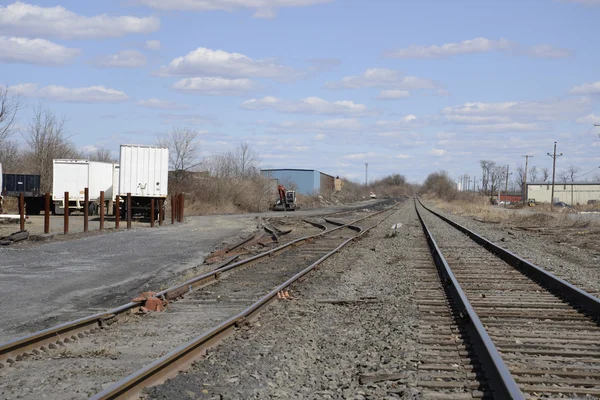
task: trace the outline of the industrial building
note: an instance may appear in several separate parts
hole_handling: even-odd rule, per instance
[[[283,185],[287,188],[297,190],[299,194],[308,195],[313,195],[317,194],[324,195],[329,195],[334,191],[335,179],[334,177],[316,170],[304,169],[262,169],[261,173],[265,176],[272,179],[277,179],[278,185]]]
[[[570,183],[556,182],[554,189],[554,202],[562,201],[562,202],[573,205],[581,205],[588,204],[589,201],[595,201],[600,202],[600,183],[579,182]],[[537,202],[542,202],[551,203],[552,184],[547,182],[542,183],[527,183],[527,199],[533,199]]]

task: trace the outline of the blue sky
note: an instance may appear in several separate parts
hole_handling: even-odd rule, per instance
[[[521,154],[531,154],[538,169],[551,166],[550,152],[555,140],[564,156],[558,160],[557,171],[573,165],[586,172],[600,166],[600,129],[593,126],[600,123],[600,53],[597,45],[600,34],[600,0],[407,1],[397,0],[121,0],[99,2],[54,0],[42,1],[0,2],[0,67],[3,84],[23,94],[29,106],[19,116],[19,124],[26,125],[31,115],[31,106],[41,101],[49,108],[68,117],[68,131],[79,148],[105,147],[116,153],[120,143],[150,144],[174,126],[186,126],[200,132],[203,157],[229,149],[242,141],[250,143],[261,155],[263,168],[312,168],[358,180],[364,179],[364,163],[368,161],[370,179],[400,172],[415,183],[441,168],[454,177],[464,173],[479,174],[478,160],[488,158],[513,169],[524,162]]]

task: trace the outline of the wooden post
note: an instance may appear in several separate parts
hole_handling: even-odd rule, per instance
[[[151,199],[150,210],[150,226],[153,227],[155,226],[155,199]]]
[[[119,229],[120,215],[120,197],[121,196],[117,195],[115,197],[115,202],[116,206],[115,211],[115,229]]]
[[[86,187],[84,190],[84,233],[88,233],[89,223],[88,225],[89,217],[89,188]]]
[[[179,208],[180,216],[180,221],[178,222],[183,223],[184,221],[184,193],[181,193],[180,196],[180,210]]]
[[[50,222],[50,195],[49,193],[45,193],[45,204],[44,225],[44,232],[45,234],[49,234]]]
[[[22,191],[19,196],[19,203],[20,223],[20,231],[24,231],[25,229],[25,213],[24,198],[24,194]]]
[[[64,195],[64,223],[64,234],[68,234],[69,230],[69,192],[65,192]]]
[[[100,211],[100,225],[99,229],[102,230],[104,229],[104,224],[105,208],[105,204],[104,200],[105,196],[105,192],[104,191],[100,191],[100,205],[99,203]]]
[[[132,227],[132,211],[131,207],[132,203],[131,198],[131,193],[127,193],[127,229],[131,229]]]

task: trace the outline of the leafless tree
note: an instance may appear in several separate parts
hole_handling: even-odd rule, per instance
[[[572,164],[570,165],[569,165],[566,172],[568,173],[569,178],[571,182],[574,182],[576,174],[581,171],[581,168],[572,165]]]
[[[523,165],[518,165],[515,171],[516,173],[515,182],[518,186],[519,190],[522,191],[523,189],[524,182],[525,176],[525,171]]]
[[[240,177],[247,177],[258,174],[257,166],[260,161],[258,153],[253,149],[252,149],[248,143],[240,143],[235,149],[233,153],[235,164],[236,171],[236,175]]]
[[[497,190],[500,183],[502,179],[505,175],[505,168],[496,165],[495,161],[485,160],[481,160],[480,163],[482,170],[482,189],[485,194],[492,196]]]
[[[75,148],[66,133],[66,117],[57,117],[55,113],[48,109],[44,109],[40,103],[39,105],[34,107],[32,119],[24,133],[24,137],[29,147],[25,153],[25,157],[33,173],[41,175],[41,188],[42,192],[51,191],[52,187],[53,159],[68,158],[78,158],[80,155]]]
[[[103,148],[98,148],[93,151],[89,152],[86,156],[87,159],[91,161],[95,161],[111,163],[115,163],[119,160],[112,156],[110,150]]]
[[[24,103],[20,94],[10,90],[7,86],[0,86],[0,144],[4,143],[7,138],[12,134],[18,111],[22,108]]]
[[[566,171],[560,171],[558,175],[558,179],[562,182],[566,184],[569,180],[570,175],[568,171],[564,170]]]
[[[549,169],[548,167],[544,167],[543,169],[542,167],[542,182],[546,182],[549,178]]]
[[[435,193],[434,194],[441,198],[447,198],[452,196],[456,190],[455,184],[445,171],[442,171],[429,174],[423,184],[422,189],[425,192]]]
[[[173,127],[171,131],[158,139],[158,145],[169,148],[169,159],[170,169],[174,171],[177,180],[182,181],[186,173],[199,165],[199,152],[198,133],[187,127]]]
[[[9,140],[5,140],[0,143],[0,164],[2,165],[2,169],[3,173],[25,173],[30,172],[23,169],[22,163],[20,161],[20,151],[17,142]]]
[[[535,182],[537,181],[538,171],[536,166],[532,166],[529,170],[528,175],[528,180],[531,182]]]

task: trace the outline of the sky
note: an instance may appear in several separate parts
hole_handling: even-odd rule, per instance
[[[19,113],[18,126],[25,127],[31,118],[33,106],[39,103],[68,119],[67,130],[76,146],[84,150],[107,148],[117,157],[119,144],[155,144],[158,136],[178,126],[197,130],[203,157],[226,151],[245,141],[259,153],[263,168],[307,168],[364,182],[366,162],[370,180],[399,172],[413,182],[421,182],[429,173],[445,169],[453,179],[462,174],[480,175],[479,159],[492,160],[512,171],[526,160],[521,155],[533,155],[528,164],[539,169],[552,166],[553,142],[557,141],[557,171],[577,166],[581,180],[594,177],[600,158],[600,96],[600,0],[150,0],[43,0],[35,1],[0,1],[0,84],[22,94],[28,106]]]

